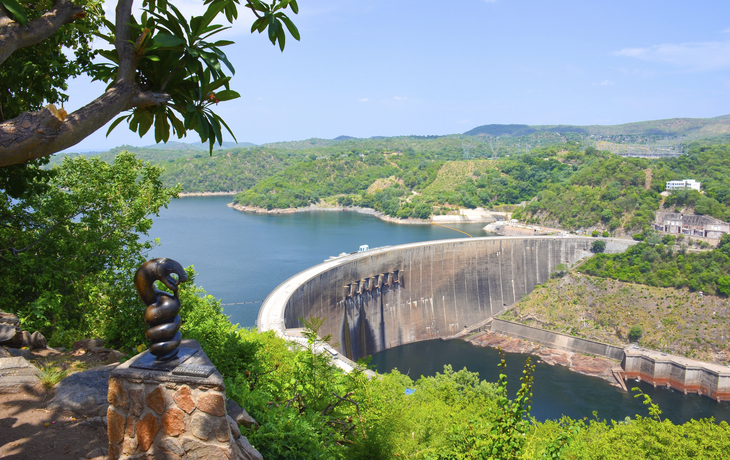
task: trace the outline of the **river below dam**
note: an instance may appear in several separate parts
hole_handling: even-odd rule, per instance
[[[244,327],[254,327],[261,301],[278,285],[299,272],[339,253],[356,251],[360,245],[367,244],[370,248],[422,241],[465,237],[462,233],[442,227],[425,225],[402,225],[386,222],[372,216],[351,212],[316,211],[274,215],[242,213],[226,206],[233,198],[229,196],[187,197],[175,200],[155,218],[149,236],[160,240],[160,245],[151,251],[150,257],[170,257],[185,266],[194,265],[198,274],[195,283],[223,302],[225,312],[232,322]],[[566,368],[542,363],[536,366],[532,413],[538,420],[555,419],[564,414],[575,418],[590,417],[597,410],[599,418],[619,420],[637,414],[648,416],[646,406],[631,394],[623,393],[602,380],[573,373]],[[373,357],[373,363],[381,373],[395,368],[413,378],[442,372],[444,364],[451,364],[455,370],[465,367],[489,381],[497,381],[499,357],[496,350],[477,347],[465,342],[436,340],[405,345],[379,353]],[[730,422],[730,402],[719,403],[697,395],[685,396],[677,392],[628,381],[628,387],[638,386],[658,402],[666,417],[678,423],[694,418],[711,417]],[[528,355],[507,354],[509,389],[511,396],[516,392],[524,363]],[[486,236],[482,229],[483,224],[449,224],[449,226],[475,236]]]

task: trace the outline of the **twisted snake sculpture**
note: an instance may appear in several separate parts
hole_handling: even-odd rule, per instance
[[[168,361],[176,357],[181,340],[181,335],[179,331],[181,324],[179,313],[181,306],[178,294],[178,287],[180,283],[187,281],[188,277],[183,267],[176,261],[166,258],[157,258],[146,262],[139,268],[134,277],[134,285],[143,302],[148,306],[145,311],[144,319],[151,326],[145,334],[150,343],[150,353],[156,357],[157,361]],[[173,294],[157,289],[154,285],[155,281],[160,281],[171,290]],[[177,274],[177,279],[171,275]]]

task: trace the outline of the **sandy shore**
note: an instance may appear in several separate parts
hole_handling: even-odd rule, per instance
[[[201,196],[231,196],[237,194],[241,192],[235,191],[229,191],[227,192],[184,192],[179,194],[178,197]]]
[[[334,206],[316,205],[311,205],[307,207],[299,208],[273,209],[269,210],[262,208],[231,203],[228,206],[243,212],[247,212],[265,214],[288,214],[300,212],[319,211],[342,211],[355,212],[373,216],[387,222],[410,225],[430,225],[431,221],[427,219],[404,218],[404,219],[392,217],[370,208]]]

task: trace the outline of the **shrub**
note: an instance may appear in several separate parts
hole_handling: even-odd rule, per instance
[[[606,247],[606,242],[601,240],[597,240],[592,243],[592,247],[591,248],[592,252],[597,253],[602,253],[605,251]]]
[[[642,337],[643,333],[641,326],[637,325],[633,325],[630,330],[629,333],[628,337],[630,342],[638,342],[641,337]]]

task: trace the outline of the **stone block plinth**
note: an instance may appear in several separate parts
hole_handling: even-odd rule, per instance
[[[224,381],[217,369],[207,377],[177,375],[170,371],[157,371],[132,367],[137,360],[145,358],[143,353],[117,367],[109,377],[108,400],[110,404],[107,414],[110,460],[177,459],[228,459],[232,460],[262,458],[240,433],[237,425],[227,416]],[[186,361],[184,365],[213,366],[196,341],[184,340],[181,346],[198,349],[197,353]]]

